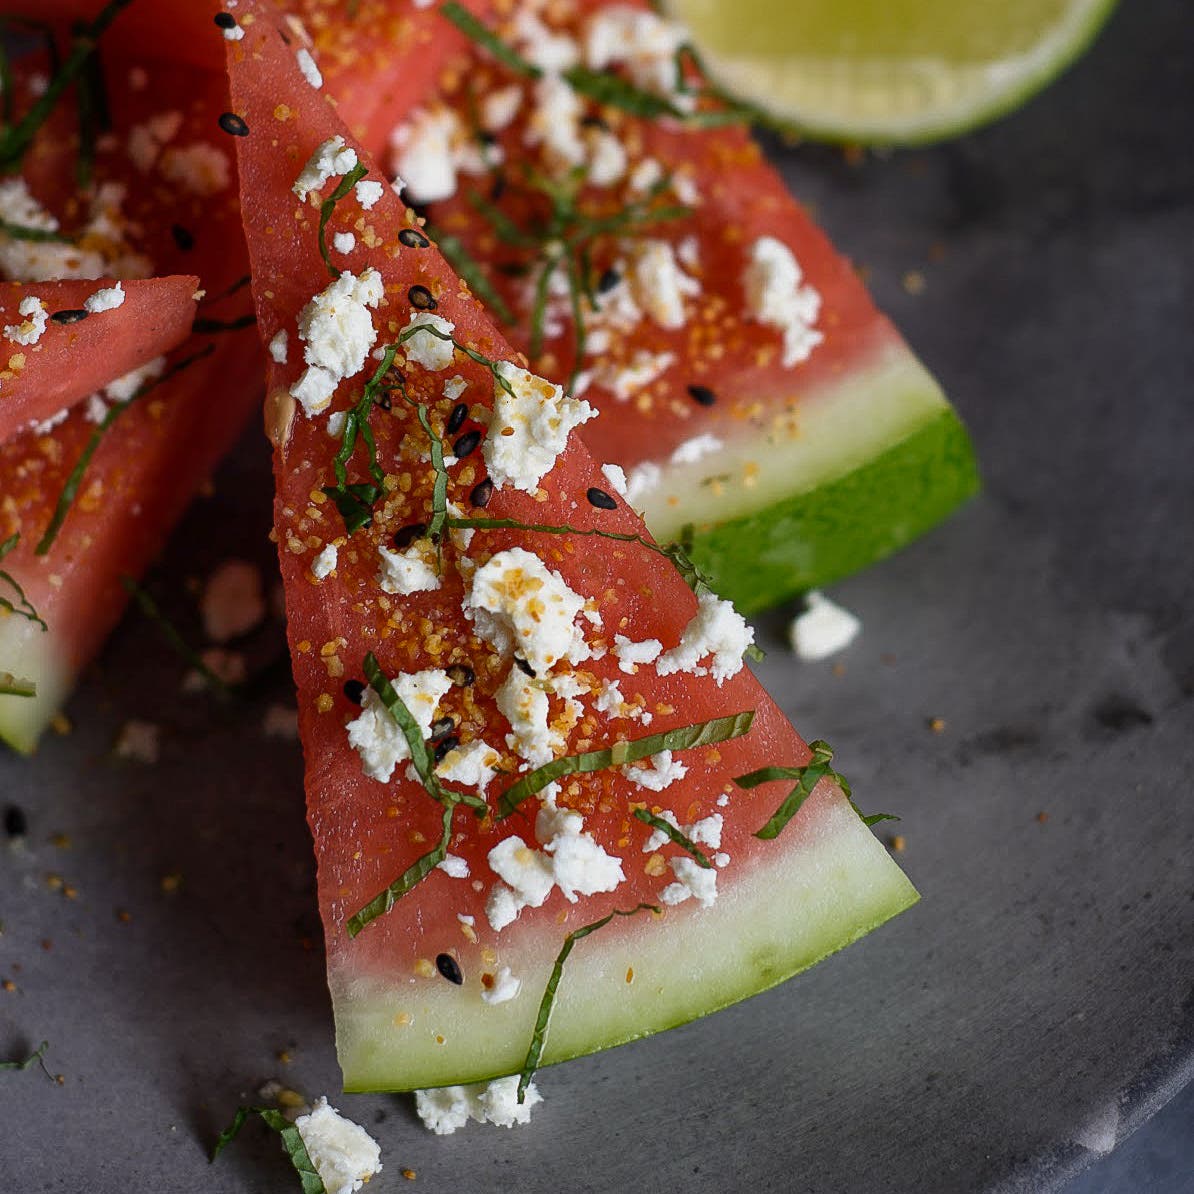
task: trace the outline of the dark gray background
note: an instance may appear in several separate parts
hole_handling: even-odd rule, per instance
[[[380,1136],[387,1169],[370,1190],[405,1189],[399,1170],[414,1167],[422,1189],[750,1191],[1041,1191],[1058,1189],[1162,1107],[1194,1074],[1194,831],[1188,800],[1194,765],[1194,500],[1191,301],[1194,94],[1188,6],[1178,0],[1125,3],[1090,55],[1056,86],[1002,124],[946,146],[846,164],[836,151],[776,150],[796,190],[868,273],[875,293],[954,396],[978,443],[987,491],[949,524],[896,558],[833,590],[866,624],[841,673],[793,661],[779,642],[783,613],[760,621],[769,657],[758,669],[808,736],[828,736],[864,804],[902,812],[903,863],[926,897],[916,909],[804,977],[704,1022],[540,1076],[546,1100],[529,1129],[472,1128],[444,1141],[422,1131],[404,1098],[345,1096],[341,1105]],[[0,980],[0,1050],[9,1057],[47,1037],[51,1073],[0,1074],[0,1165],[9,1189],[114,1194],[153,1189],[237,1192],[291,1189],[277,1143],[254,1130],[212,1170],[203,1154],[238,1102],[271,1077],[314,1095],[337,1087],[297,748],[259,733],[264,706],[287,695],[279,627],[271,624],[246,644],[255,668],[275,663],[248,709],[178,694],[182,667],[138,616],[129,616],[70,707],[74,732],[49,739],[32,762],[0,757],[0,798],[27,810],[32,830],[25,850],[0,850]],[[266,455],[255,429],[178,534],[150,585],[189,635],[198,631],[187,583],[232,554],[269,562]],[[1074,1191],[1194,1190],[1188,1093],[1149,1132],[1128,1142],[1070,1188]],[[133,715],[162,725],[162,760],[153,768],[113,759],[110,744]],[[900,285],[909,269],[925,275],[923,294]],[[70,900],[46,881],[53,874],[78,888]]]

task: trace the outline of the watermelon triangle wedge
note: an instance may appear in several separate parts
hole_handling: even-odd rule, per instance
[[[259,330],[270,347],[266,424],[275,448],[275,526],[284,585],[338,1048],[346,1088],[400,1090],[473,1082],[579,1056],[684,1022],[785,980],[909,906],[917,894],[850,803],[821,743],[806,744],[742,663],[752,635],[733,608],[703,589],[681,552],[656,545],[574,430],[592,419],[592,408],[530,372],[404,207],[329,104],[303,77],[289,29],[259,0],[242,0],[235,11],[246,36],[227,45],[233,111],[246,132],[235,141]],[[549,983],[563,948],[574,946],[552,993]]]

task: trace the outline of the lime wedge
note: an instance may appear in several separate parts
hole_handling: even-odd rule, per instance
[[[730,94],[751,102],[813,137],[862,143],[921,143],[968,130],[1016,107],[1052,79],[1089,44],[1114,5],[1111,0],[843,0],[665,0],[669,14],[687,23],[713,79]]]

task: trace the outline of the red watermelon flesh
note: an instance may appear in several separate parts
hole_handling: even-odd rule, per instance
[[[7,334],[6,354],[0,356],[0,441],[33,423],[44,423],[73,404],[179,344],[190,332],[195,310],[194,296],[199,280],[194,275],[120,282],[125,296],[119,306],[76,321],[58,322],[53,317],[86,311],[84,304],[100,290],[116,287],[116,280],[0,283],[0,326]],[[49,318],[39,335],[35,324]],[[41,315],[33,315],[31,300],[38,305]],[[23,343],[31,336],[37,337],[31,344]],[[19,311],[24,302],[27,313]]]
[[[28,751],[119,617],[127,598],[120,576],[140,576],[196,490],[239,434],[260,393],[261,348],[251,327],[192,337],[171,358],[176,361],[210,345],[213,351],[130,406],[104,435],[68,515],[47,554],[35,554],[63,487],[96,428],[81,406],[44,435],[28,430],[0,444],[0,541],[19,533],[20,545],[4,561],[50,628],[46,632],[20,617],[0,619],[0,669],[36,681],[37,699],[0,695],[0,739]],[[117,276],[195,274],[206,293],[198,308],[201,319],[228,324],[249,312],[248,292],[236,286],[248,273],[230,139],[215,123],[228,102],[225,77],[172,62],[111,57],[106,60],[111,96],[113,132],[100,146],[95,167],[98,201],[78,195],[72,181],[77,140],[70,106],[59,106],[23,160],[22,177],[37,204],[55,217],[86,258],[63,258],[64,269]],[[25,80],[37,64],[19,64]],[[49,269],[43,257],[29,264]],[[96,323],[119,311],[91,317]]]
[[[506,481],[500,442],[528,411],[496,414],[489,362],[523,362],[433,247],[421,247],[414,217],[388,189],[368,211],[351,192],[334,207],[327,236],[353,231],[357,247],[336,256],[345,288],[369,286],[375,306],[329,297],[330,275],[318,252],[319,200],[331,196],[336,176],[301,203],[290,187],[317,147],[339,135],[378,179],[378,168],[353,141],[324,97],[308,85],[262,4],[241,0],[247,36],[228,48],[234,109],[251,131],[236,143],[259,326],[266,341],[286,332],[286,360],[270,365],[266,421],[275,445],[275,521],[289,625],[339,1054],[348,1088],[407,1089],[477,1080],[518,1070],[526,1053],[540,995],[564,935],[609,913],[649,902],[662,910],[615,921],[580,944],[567,965],[544,1061],[562,1060],[682,1022],[780,981],[877,925],[916,899],[915,892],[833,783],[825,779],[780,836],[769,842],[754,836],[790,787],[771,782],[747,794],[732,778],[765,765],[802,765],[810,750],[734,654],[717,677],[659,665],[620,668],[616,636],[676,650],[699,605],[674,566],[644,543],[529,531],[528,522],[644,536],[641,521],[623,501],[609,501],[602,466],[574,433],[538,482],[497,484],[483,514],[518,521],[524,528],[448,533],[436,550],[411,527],[431,522],[436,508],[429,439],[408,404],[423,404],[431,426],[460,457],[447,466],[447,500],[466,510],[491,461],[497,481]],[[369,777],[349,739],[391,725],[362,684],[368,653],[400,688],[417,671],[448,680],[433,713],[464,751],[474,746],[501,771],[486,784],[487,816],[455,806],[448,849],[465,878],[436,870],[354,937],[348,920],[438,840],[444,811],[399,761],[385,780]],[[350,534],[324,488],[335,487],[336,419],[359,399],[374,361],[351,364],[324,411],[308,416],[289,392],[327,348],[306,304],[322,293],[344,328],[367,312],[379,347],[396,343],[418,306],[452,323],[459,349],[441,371],[407,346],[384,381],[389,399],[367,416],[385,482],[370,523]],[[523,704],[545,701],[550,755],[559,757],[740,712],[754,715],[748,734],[679,755],[688,773],[655,792],[614,766],[566,779],[537,826],[536,798],[500,819],[497,799],[537,754],[508,697],[520,689]],[[622,868],[622,881],[570,903],[561,886],[499,930],[494,847],[546,866],[536,833],[567,849],[548,823],[567,809],[583,817],[584,850]],[[516,629],[516,649],[461,606],[485,574],[505,567],[507,614],[547,622],[560,584],[584,604],[571,666]],[[644,853],[651,829],[631,814],[640,806],[688,825],[720,817],[715,900],[667,903],[687,856],[675,845]],[[380,577],[385,552],[400,552],[411,566],[439,572],[422,592]],[[537,384],[544,415],[566,400],[548,383]],[[360,448],[347,465],[349,483],[369,483]],[[448,953],[463,979],[449,982],[435,960]],[[521,985],[513,999],[491,1001],[515,977]],[[513,657],[519,650],[537,675],[531,680]],[[305,362],[300,328],[307,326],[311,359]]]

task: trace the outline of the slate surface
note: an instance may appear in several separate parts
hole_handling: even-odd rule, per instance
[[[382,1139],[387,1169],[371,1190],[399,1190],[408,1165],[426,1190],[610,1191],[649,1184],[664,1191],[1041,1191],[1057,1189],[1152,1115],[1194,1075],[1194,828],[1187,797],[1194,766],[1194,570],[1190,554],[1194,509],[1191,301],[1194,177],[1188,10],[1181,0],[1124,4],[1089,57],[1019,115],[958,143],[849,165],[829,150],[775,150],[795,188],[869,274],[875,293],[953,394],[980,447],[987,493],[929,539],[834,591],[866,624],[839,677],[829,665],[799,666],[781,648],[782,612],[762,619],[763,676],[808,736],[827,735],[865,804],[902,812],[903,862],[925,896],[919,908],[799,980],[699,1024],[541,1075],[546,1100],[531,1130],[470,1129],[445,1142],[422,1131],[404,1098],[351,1096],[342,1105]],[[291,1189],[277,1144],[255,1131],[210,1170],[204,1152],[237,1103],[271,1077],[314,1095],[337,1087],[296,746],[260,733],[267,704],[287,700],[284,670],[247,712],[179,693],[180,663],[131,615],[71,705],[74,733],[49,739],[32,762],[0,757],[0,798],[28,811],[27,847],[0,850],[0,979],[0,1053],[12,1057],[47,1037],[50,1073],[0,1074],[0,1162],[8,1189],[111,1193],[155,1189],[243,1192]],[[197,623],[184,585],[230,554],[268,562],[266,454],[254,433],[191,514],[152,584],[186,631]],[[162,726],[161,761],[153,768],[113,759],[110,745],[131,716]],[[1104,1163],[1105,1191],[1153,1188],[1138,1169]],[[249,644],[258,666],[282,650],[276,624]],[[900,282],[913,269],[927,284],[914,296]],[[46,880],[53,874],[78,891],[72,900]]]

